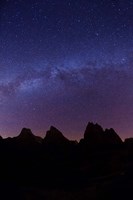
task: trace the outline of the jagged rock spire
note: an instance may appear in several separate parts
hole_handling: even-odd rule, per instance
[[[58,129],[53,126],[52,127],[51,125],[50,130],[48,130],[44,139],[45,144],[46,143],[61,144],[68,143],[69,141]]]

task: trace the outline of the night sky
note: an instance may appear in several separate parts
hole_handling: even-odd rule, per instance
[[[105,128],[113,127],[122,138],[133,136],[133,0],[0,0],[0,133],[3,137],[14,136],[18,134],[23,127],[31,128],[34,134],[44,137],[46,132],[52,124],[64,133],[64,135],[70,139],[78,139],[82,137],[86,126],[89,121],[97,122]]]

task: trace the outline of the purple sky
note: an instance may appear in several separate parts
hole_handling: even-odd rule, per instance
[[[86,126],[89,121],[97,122],[105,128],[113,127],[122,138],[133,136],[133,125],[132,121],[133,113],[133,0],[116,1],[108,0],[81,0],[74,1],[70,0],[2,0],[0,4],[0,133],[3,137],[14,136],[18,134],[24,126],[31,128],[34,134],[44,137],[46,132],[51,125],[55,126],[64,133],[65,136],[71,139],[78,139],[82,137]]]

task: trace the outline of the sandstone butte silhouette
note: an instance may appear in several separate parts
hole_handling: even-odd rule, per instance
[[[97,191],[97,187],[95,189],[98,195],[104,195],[110,191],[110,195],[105,198],[111,200],[110,196],[114,194],[113,199],[122,199],[127,193],[133,182],[133,138],[128,138],[123,141],[113,129],[103,129],[100,125],[89,122],[85,130],[83,137],[79,142],[69,140],[56,128],[52,126],[50,128],[46,133],[46,137],[42,138],[33,134],[31,130],[27,128],[23,128],[21,132],[18,136],[11,138],[4,138],[0,137],[0,167],[1,171],[0,178],[0,186],[3,187],[3,183],[7,184],[4,188],[11,187],[12,189],[12,185],[23,186],[27,188],[34,186],[34,188],[39,187],[47,189],[59,189],[80,190],[84,188],[99,184],[104,185],[101,192]],[[105,199],[102,196],[101,199]]]
[[[7,140],[11,141],[13,140],[19,143],[19,142],[27,144],[29,143],[33,144],[32,143],[54,144],[52,145],[56,144],[60,145],[64,144],[68,144],[72,142],[74,143],[72,144],[78,144],[78,142],[76,141],[71,141],[64,136],[58,129],[52,126],[51,125],[50,130],[49,129],[46,133],[46,137],[45,135],[44,139],[38,136],[35,136],[29,128],[23,128],[18,136],[11,138],[7,138],[3,139],[0,135],[0,140]],[[112,128],[103,130],[103,129],[100,125],[96,123],[96,124],[89,122],[86,128],[83,139],[81,139],[79,143],[82,141],[84,141],[88,143],[88,145],[113,144],[121,144],[122,142],[121,138],[118,135]],[[125,143],[126,142],[130,141],[128,142],[132,143],[133,138],[129,138],[125,139]]]

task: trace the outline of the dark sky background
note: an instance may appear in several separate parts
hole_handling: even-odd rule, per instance
[[[89,121],[97,122],[105,128],[113,127],[122,138],[133,136],[133,0],[0,0],[0,133],[3,137],[14,136],[18,134],[23,126],[31,128],[34,134],[44,136],[46,131],[50,125],[55,126],[63,132],[65,136],[71,139],[78,139],[82,137],[86,126]]]

